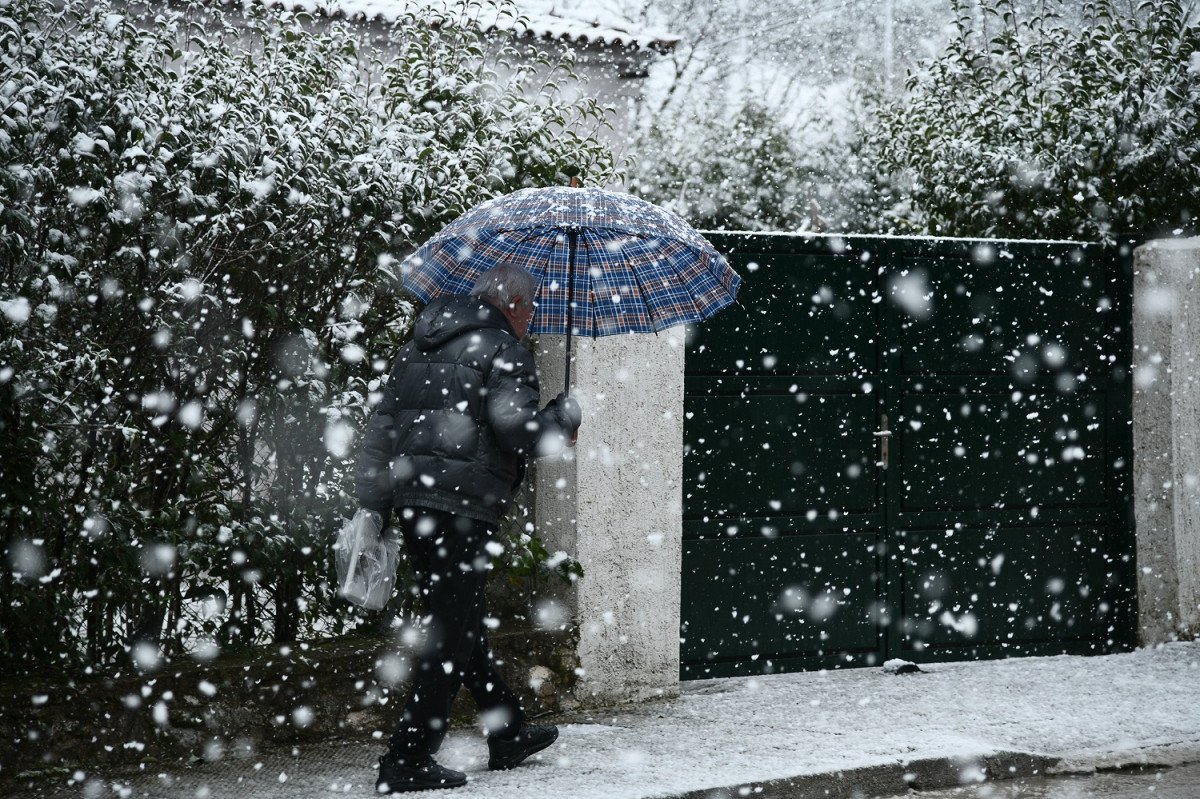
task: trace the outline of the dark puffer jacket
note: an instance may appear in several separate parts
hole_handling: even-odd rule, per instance
[[[435,299],[418,317],[412,339],[401,348],[374,414],[369,421],[355,472],[359,504],[389,517],[392,507],[419,506],[454,513],[494,525],[523,476],[525,461],[547,437],[570,436],[578,426],[578,417],[559,399],[539,412],[539,388],[532,354],[519,342],[502,311],[486,301],[464,295]]]

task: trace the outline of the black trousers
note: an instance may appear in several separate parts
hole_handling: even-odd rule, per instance
[[[488,646],[484,622],[486,611],[484,588],[490,559],[486,547],[495,531],[483,522],[426,508],[408,508],[398,513],[396,517],[425,607],[426,638],[412,672],[413,680],[400,723],[389,740],[390,753],[405,760],[419,760],[438,751],[446,733],[452,701],[462,686],[467,687],[480,711],[490,734],[505,737],[514,736],[526,719],[518,700],[496,670]]]

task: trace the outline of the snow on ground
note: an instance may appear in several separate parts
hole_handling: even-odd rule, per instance
[[[1070,656],[924,665],[925,674],[893,676],[874,668],[685,683],[680,698],[593,716],[587,723],[562,724],[560,742],[528,764],[510,772],[488,772],[484,739],[468,731],[453,731],[438,758],[445,764],[468,772],[471,783],[454,796],[524,799],[530,795],[579,799],[631,799],[925,758],[956,757],[968,760],[999,751],[1023,751],[1065,758],[1077,767],[1137,759],[1150,750],[1184,759],[1200,757],[1200,643],[1182,643],[1127,654],[1088,658]],[[131,797],[281,797],[370,796],[379,744],[333,743],[302,747],[298,758],[284,754],[206,764],[170,777],[150,775],[119,783]],[[110,780],[100,793],[94,783],[88,797],[112,795]]]

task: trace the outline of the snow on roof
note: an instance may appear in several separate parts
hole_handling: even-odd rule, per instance
[[[296,11],[304,11],[351,19],[395,21],[408,12],[436,21],[442,16],[466,14],[483,32],[504,31],[517,36],[559,41],[576,44],[670,52],[679,43],[679,37],[629,20],[603,0],[515,0],[509,11],[467,0],[260,0],[266,5]]]

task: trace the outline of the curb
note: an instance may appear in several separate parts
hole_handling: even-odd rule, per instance
[[[1066,755],[1049,772],[1050,776],[1086,774],[1121,771],[1134,771],[1158,768],[1171,768],[1200,763],[1200,738],[1184,742],[1146,744],[1117,751],[1093,755]]]
[[[1097,756],[1061,757],[1011,751],[1001,751],[978,757],[938,757],[831,772],[818,773],[663,795],[656,799],[801,799],[862,799],[902,795],[911,789],[929,791],[1034,777],[1054,778],[1124,770],[1136,770],[1159,767],[1172,768],[1200,762],[1200,741],[1183,744],[1161,744]]]
[[[994,781],[1047,775],[1061,763],[1060,758],[1021,752],[1002,751],[974,758],[930,758],[831,772],[804,775],[724,787],[697,790],[665,796],[659,799],[741,799],[745,796],[766,799],[855,799],[903,794],[910,789],[933,790]]]

